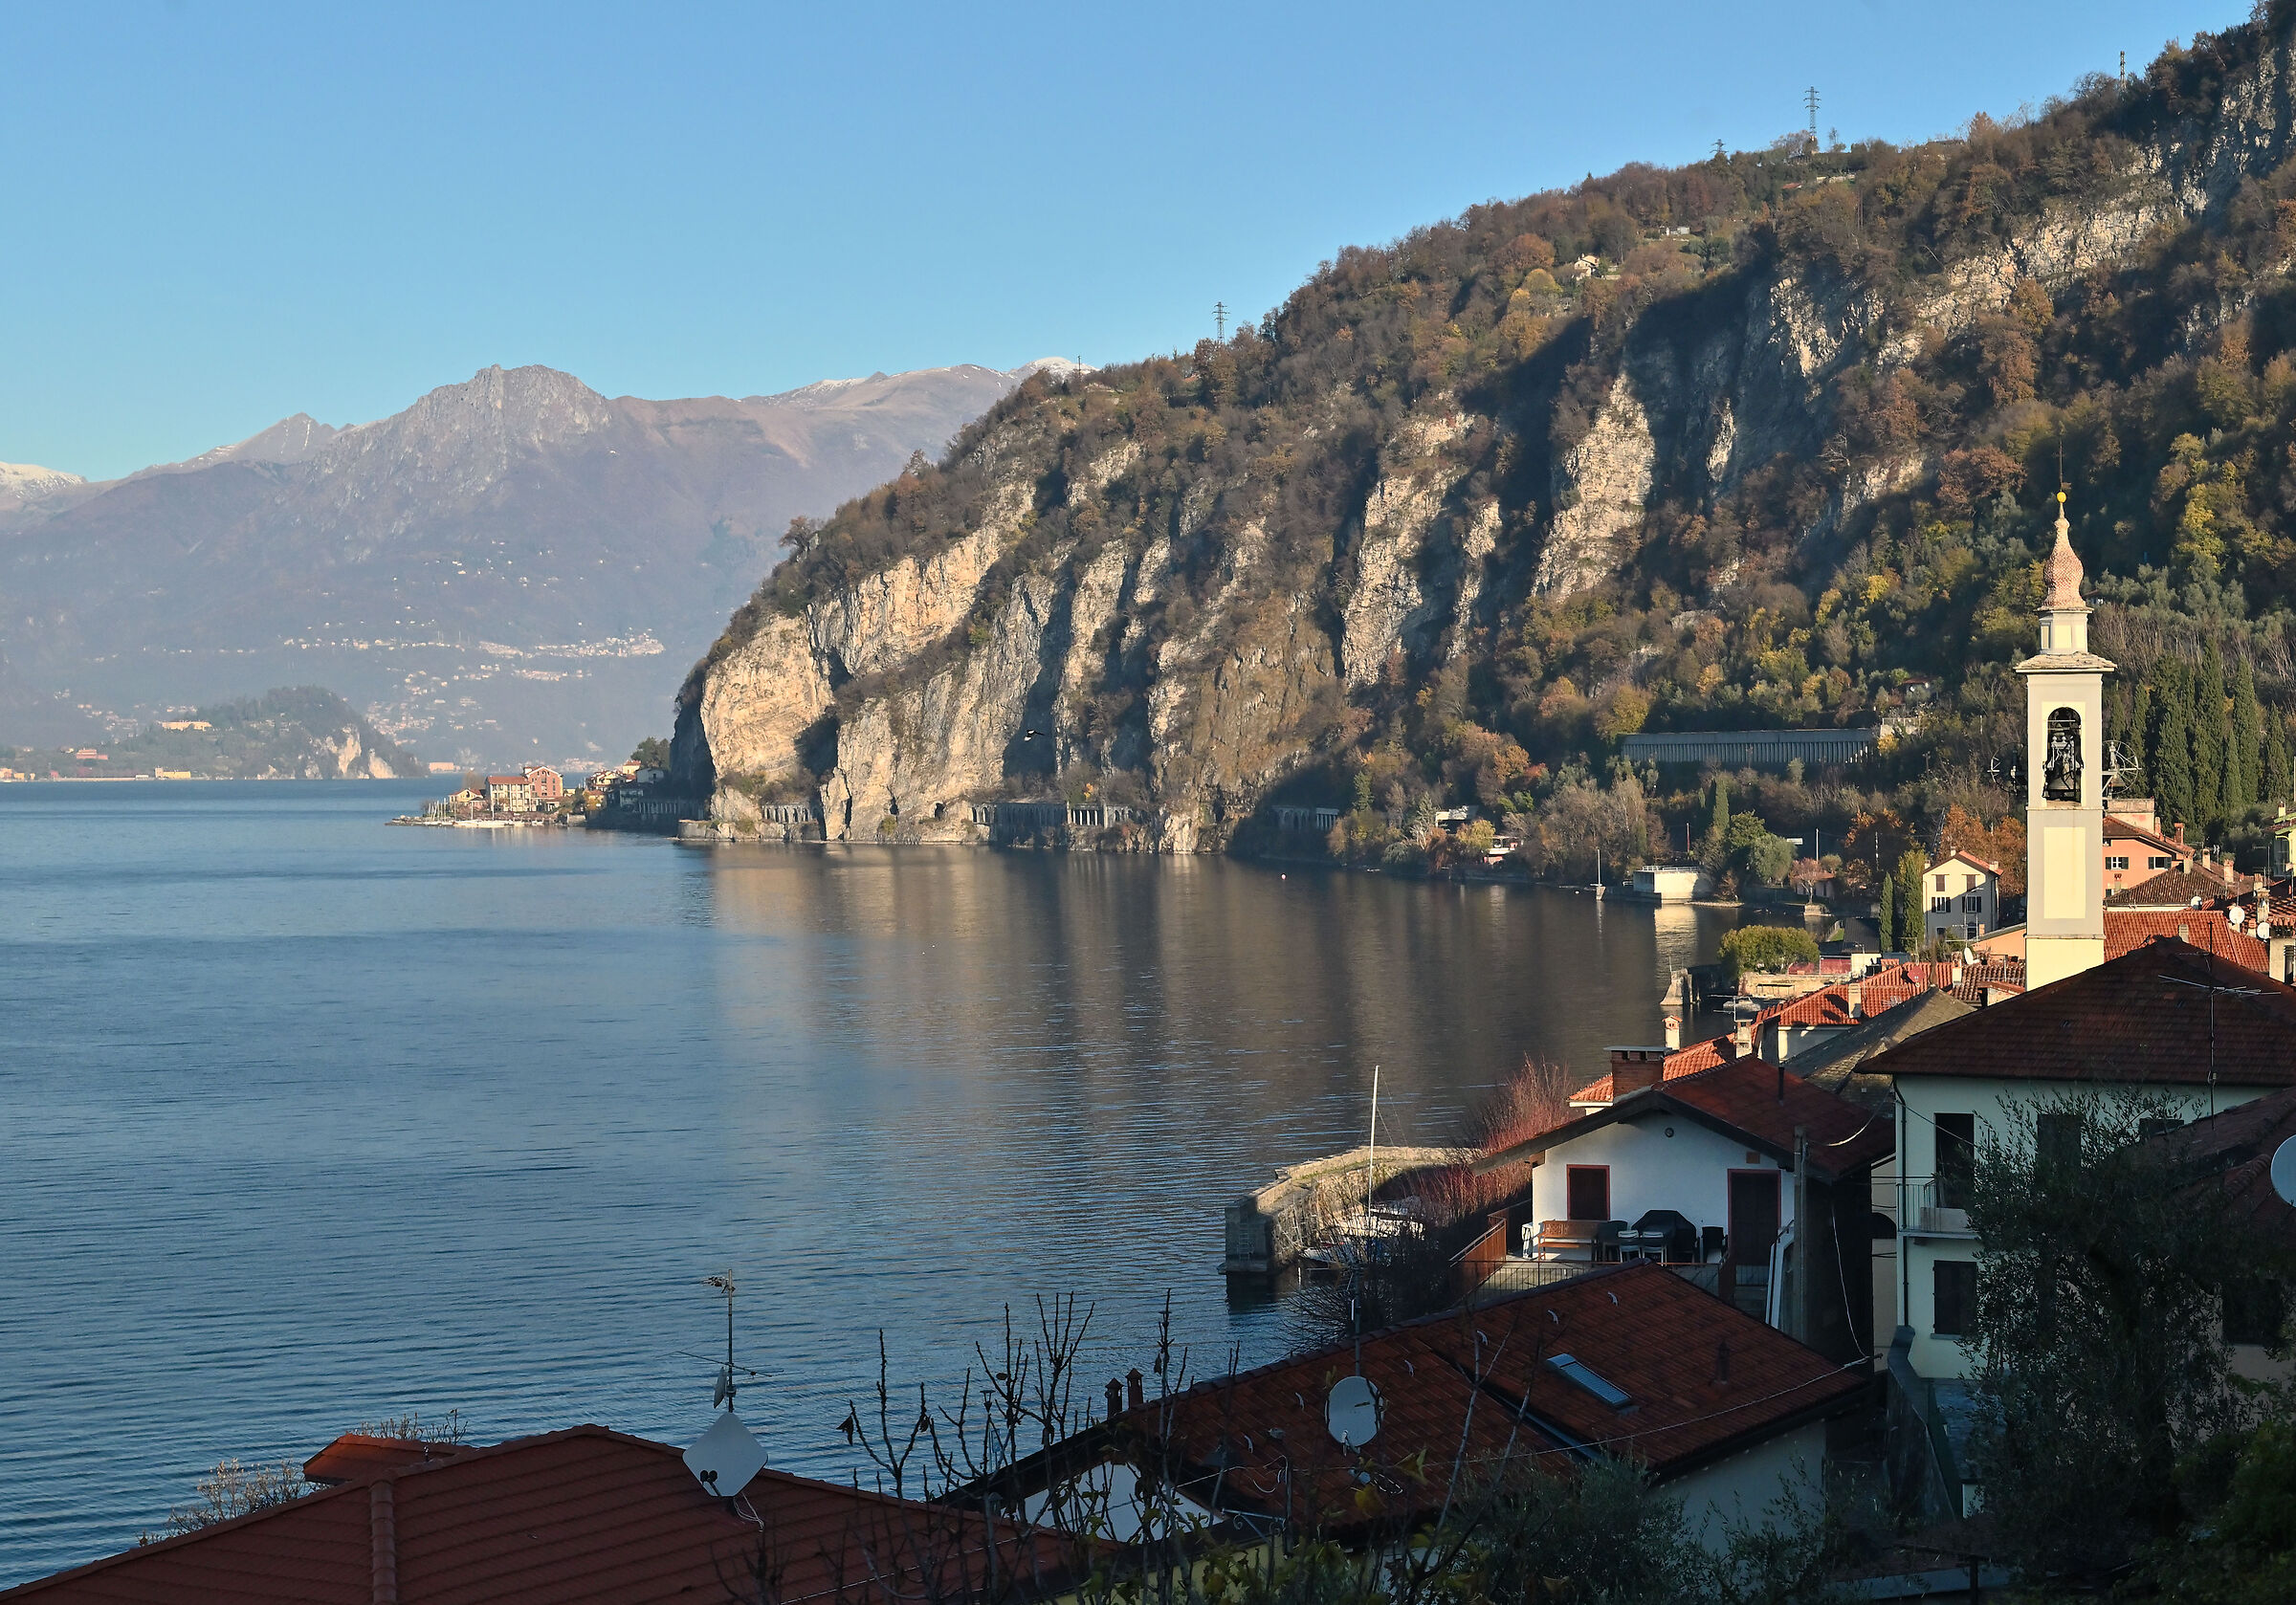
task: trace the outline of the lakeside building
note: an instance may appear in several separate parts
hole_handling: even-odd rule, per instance
[[[1512,1271],[1500,1258],[1556,1266],[1640,1259],[1702,1269],[1697,1284],[1747,1315],[1764,1320],[1843,1363],[1868,1364],[1873,1351],[1870,1280],[1860,1266],[1869,1239],[1870,1172],[1891,1153],[1891,1124],[1871,1111],[1748,1053],[1728,1036],[1690,1051],[1613,1047],[1606,1100],[1558,1126],[1479,1158],[1478,1175],[1531,1166],[1531,1184],[1493,1213],[1491,1230],[1465,1257],[1503,1283]]]
[[[561,800],[564,797],[566,789],[562,773],[549,765],[526,765],[522,773],[529,785],[533,799],[537,802]]]
[[[484,781],[484,797],[487,807],[494,812],[520,813],[531,811],[536,802],[534,786],[525,775],[509,776],[490,775]]]
[[[997,1605],[1054,1598],[1073,1588],[1050,1539],[951,1506],[923,1504],[763,1469],[727,1498],[702,1487],[673,1446],[586,1425],[484,1447],[344,1435],[305,1464],[320,1491],[0,1592],[0,1600],[62,1605],[166,1600],[170,1605],[626,1605],[678,1599],[758,1598],[828,1605]]]

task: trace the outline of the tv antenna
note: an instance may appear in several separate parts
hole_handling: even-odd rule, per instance
[[[736,1374],[754,1376],[757,1373],[737,1366],[734,1361],[733,1310],[737,1288],[730,1269],[703,1279],[705,1285],[720,1292],[725,1297],[727,1312],[727,1347],[724,1366],[718,1375],[712,1403],[724,1408],[712,1426],[684,1452],[683,1460],[698,1482],[714,1494],[732,1502],[768,1462],[764,1447],[739,1418],[732,1406],[737,1392]]]
[[[1224,300],[1215,302],[1216,338],[1224,341],[1225,338],[1225,323],[1226,315]]]

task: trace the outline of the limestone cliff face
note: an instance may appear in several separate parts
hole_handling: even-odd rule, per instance
[[[854,579],[762,592],[681,693],[673,765],[699,810],[733,827],[806,812],[830,840],[964,840],[979,835],[975,805],[1027,798],[1113,802],[1137,811],[1136,844],[1183,851],[1217,846],[1285,781],[1417,703],[1424,688],[1488,671],[1535,610],[1645,571],[1663,521],[1723,515],[1748,487],[1799,475],[1785,549],[1815,567],[1855,534],[1862,510],[1930,482],[1940,440],[1861,451],[1838,417],[1845,385],[1923,363],[2008,307],[2020,280],[2058,292],[2220,211],[2241,184],[2296,152],[2289,43],[2263,47],[2210,115],[2112,145],[2117,173],[2078,205],[2052,201],[1981,249],[1907,281],[1857,282],[1827,259],[1777,253],[1701,279],[1629,317],[1523,349],[1519,367],[1499,379],[1399,386],[1395,374],[1463,333],[1451,301],[1394,363],[1349,367],[1347,341],[1423,292],[1399,266],[1358,292],[1374,311],[1307,326],[1281,356],[1318,376],[1281,394],[1282,419],[1237,403],[1232,356],[1208,343],[1163,373],[1031,382],[935,473],[974,469],[959,517],[877,511],[873,549],[897,550]],[[1685,603],[1722,608],[1735,564],[1717,562]],[[1534,297],[1532,275],[1516,269],[1496,297]]]

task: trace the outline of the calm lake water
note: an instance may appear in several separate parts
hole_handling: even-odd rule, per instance
[[[109,1551],[154,1528],[219,1457],[299,1460],[361,1418],[459,1408],[483,1440],[590,1421],[682,1442],[705,1425],[723,1311],[698,1279],[730,1265],[740,1282],[740,1353],[764,1374],[740,1404],[782,1467],[837,1476],[851,1462],[836,1424],[874,1380],[880,1326],[895,1381],[954,1377],[1006,1307],[1067,1292],[1096,1304],[1092,1375],[1144,1362],[1165,1294],[1200,1374],[1284,1351],[1286,1306],[1231,1300],[1219,1273],[1222,1203],[1284,1164],[1359,1142],[1372,1066],[1381,1065],[1381,1140],[1441,1142],[1461,1136],[1482,1089],[1531,1052],[1599,1069],[1606,1044],[1655,1040],[1668,968],[1711,956],[1727,914],[1609,907],[1556,891],[1437,886],[1230,862],[919,848],[684,848],[652,838],[384,828],[421,786],[275,783],[0,786],[0,1587]]]

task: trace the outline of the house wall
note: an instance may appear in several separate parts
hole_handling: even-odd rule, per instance
[[[1901,1076],[1895,1082],[1898,1099],[1897,1152],[1904,1175],[1897,1217],[1900,1222],[1900,1320],[1913,1330],[1910,1357],[1915,1372],[1930,1378],[1967,1378],[1975,1367],[1960,1341],[1934,1332],[1934,1266],[1939,1260],[1976,1261],[1980,1245],[1975,1235],[1954,1220],[1959,1211],[1924,1220],[1917,1191],[1936,1176],[1936,1115],[1948,1112],[1974,1114],[1976,1141],[1981,1151],[1989,1135],[2005,1139],[2017,1131],[2010,1106],[2053,1100],[2078,1089],[2078,1085],[2053,1081],[1919,1076]],[[2156,1092],[2175,1101],[2188,1120],[2244,1104],[2273,1088],[2219,1085],[2212,1099],[2206,1088],[2149,1088],[2130,1082],[2109,1089]]]
[[[1686,1521],[1701,1545],[1716,1552],[1727,1546],[1730,1527],[1776,1527],[1778,1513],[1773,1506],[1787,1494],[1799,1498],[1805,1509],[1815,1512],[1821,1504],[1820,1489],[1825,1460],[1826,1426],[1818,1421],[1777,1436],[1728,1458],[1661,1484],[1664,1492],[1682,1501]]]
[[[1566,1218],[1566,1166],[1607,1165],[1611,1167],[1611,1217],[1631,1222],[1649,1209],[1673,1209],[1699,1226],[1728,1225],[1728,1176],[1732,1171],[1782,1169],[1774,1159],[1762,1154],[1750,1162],[1747,1148],[1680,1115],[1658,1112],[1621,1121],[1546,1150],[1544,1161],[1534,1172],[1532,1193],[1535,1220]],[[1794,1188],[1788,1176],[1780,1180],[1780,1230],[1794,1220]]]

